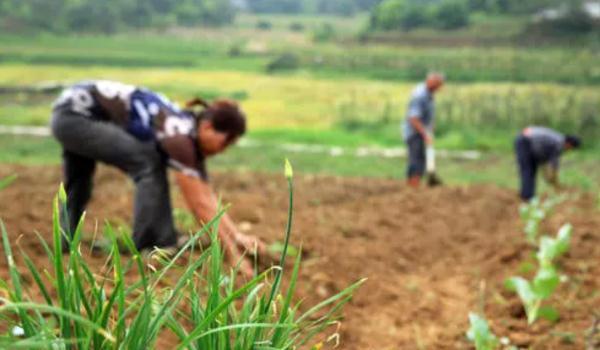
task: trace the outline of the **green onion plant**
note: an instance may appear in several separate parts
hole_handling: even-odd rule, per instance
[[[198,232],[193,235],[175,256],[168,257],[158,249],[148,258],[139,253],[130,237],[120,237],[130,252],[126,257],[119,250],[117,234],[108,224],[103,231],[113,244],[101,270],[95,272],[81,253],[83,216],[75,232],[66,232],[60,223],[60,215],[66,215],[66,195],[62,185],[53,205],[53,239],[50,245],[38,236],[48,259],[47,266],[40,266],[22,248],[17,249],[31,282],[28,286],[24,283],[25,276],[18,267],[8,234],[1,220],[2,241],[10,275],[8,280],[0,280],[0,321],[9,327],[0,330],[0,348],[23,349],[155,349],[159,339],[168,334],[173,340],[173,348],[196,350],[293,349],[310,345],[314,337],[339,321],[341,309],[365,280],[360,280],[338,293],[309,308],[293,301],[301,265],[301,254],[297,254],[289,272],[287,288],[283,288],[283,279],[286,274],[286,257],[291,235],[293,212],[293,177],[291,165],[286,161],[286,176],[289,188],[289,205],[283,250],[280,263],[243,281],[237,266],[225,270],[223,252],[216,233],[223,209]],[[209,235],[212,239],[210,247],[202,251],[196,244],[202,235]],[[61,237],[66,237],[69,245],[65,252],[61,247]],[[33,289],[38,289],[39,298],[31,297]]]

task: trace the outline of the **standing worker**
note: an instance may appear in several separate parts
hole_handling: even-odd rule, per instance
[[[68,218],[65,230],[72,235],[91,196],[92,190],[92,178],[98,161],[114,166],[128,174],[135,184],[133,239],[138,250],[160,248],[171,250],[177,249],[178,238],[172,215],[167,170],[168,165],[176,171],[176,180],[188,205],[200,224],[205,223],[212,219],[217,212],[217,199],[209,184],[204,159],[220,153],[235,143],[246,132],[246,117],[234,101],[218,100],[209,104],[197,98],[189,102],[186,109],[181,109],[162,95],[143,88],[110,81],[91,81],[76,84],[65,90],[54,105],[51,126],[53,134],[62,146]],[[241,257],[240,249],[264,248],[260,242],[242,234],[228,215],[223,215],[219,229],[219,238],[235,264]],[[245,274],[252,274],[250,262],[244,260],[241,266]],[[68,248],[70,237],[65,237],[63,249]]]
[[[403,127],[403,134],[408,150],[408,167],[407,172],[408,180],[408,184],[413,187],[418,187],[425,172],[426,164],[426,146],[433,146],[434,140],[434,95],[443,85],[445,81],[444,75],[439,73],[430,73],[427,77],[425,82],[420,84],[413,90],[409,104],[406,118]]]
[[[524,201],[528,201],[535,196],[537,168],[541,165],[546,165],[546,170],[544,173],[545,180],[557,189],[559,188],[558,174],[559,166],[559,159],[562,153],[569,150],[581,147],[581,141],[579,137],[572,135],[564,135],[550,128],[535,126],[526,127],[516,138],[515,143],[515,151],[519,169],[521,185],[520,196]]]

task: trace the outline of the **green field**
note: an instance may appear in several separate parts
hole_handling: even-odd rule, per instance
[[[297,142],[319,143],[356,146],[366,144],[393,146],[400,143],[400,127],[414,82],[386,82],[357,78],[337,79],[311,76],[306,74],[272,75],[251,72],[171,68],[122,68],[95,66],[79,69],[64,65],[42,65],[0,64],[0,84],[7,86],[33,85],[43,82],[59,82],[67,84],[84,79],[113,79],[150,87],[166,94],[180,103],[196,95],[207,97],[225,96],[240,100],[249,117],[251,131],[260,131],[277,129]],[[510,150],[512,137],[522,128],[530,124],[551,125],[565,131],[580,133],[591,141],[600,137],[599,121],[596,114],[600,107],[600,89],[594,86],[578,87],[553,84],[481,83],[471,84],[450,82],[438,96],[438,140],[441,147],[455,149]],[[3,124],[46,125],[49,117],[49,105],[55,95],[33,95],[17,94],[2,96]],[[331,132],[317,140],[309,133],[297,129]]]
[[[404,44],[392,45],[376,42],[364,44],[352,37],[329,42],[313,42],[310,30],[298,33],[283,29],[264,31],[252,28],[235,27],[222,30],[208,29],[175,29],[165,32],[136,32],[105,36],[100,35],[60,36],[45,34],[29,37],[1,35],[0,62],[9,62],[31,64],[67,64],[71,66],[84,66],[95,65],[119,67],[181,67],[208,70],[231,70],[264,73],[269,65],[285,55],[294,57],[294,62],[276,65],[274,69],[279,73],[302,72],[324,77],[341,78],[351,77],[398,81],[406,80],[413,81],[420,80],[429,69],[443,70],[453,82],[548,82],[574,84],[600,84],[600,69],[596,63],[599,54],[590,46],[579,46],[568,49],[560,47],[470,46],[416,46]],[[338,24],[343,29],[348,24]],[[279,21],[293,22],[284,18]],[[301,18],[296,21],[308,21]]]
[[[596,266],[600,202],[600,20],[594,13],[595,1],[515,0],[99,0],[6,1],[0,1],[0,194],[4,222],[0,220],[0,238],[6,260],[0,268],[0,348],[184,349],[381,349],[498,348],[582,348],[595,346],[599,289]],[[88,182],[70,175],[73,167],[61,168],[63,151],[58,141],[48,133],[53,103],[62,89],[82,80],[114,80],[160,92],[181,106],[192,98],[237,100],[247,117],[248,132],[225,152],[206,160],[211,186],[170,176],[172,202],[152,203],[166,185],[155,166],[124,165],[135,184],[107,169],[97,169],[89,218],[72,230],[66,226],[88,198]],[[444,185],[431,190],[406,182],[407,154],[402,132],[412,91],[431,72],[443,72],[447,81],[435,97],[436,173]],[[545,126],[583,138],[583,149],[562,154],[558,186],[542,181],[539,168],[536,197],[529,204],[519,200],[520,179],[514,152],[515,137],[528,125]],[[167,122],[152,102],[140,119],[163,122],[166,136],[182,125]],[[181,150],[174,137],[165,141],[164,149],[178,154]],[[73,104],[86,109],[90,98],[73,93]],[[134,184],[138,192],[132,204],[129,194]],[[149,251],[159,241],[170,246]],[[39,210],[52,207],[52,219]],[[133,205],[134,224],[128,224]]]
[[[461,48],[441,45],[410,46],[405,43],[440,34],[427,29],[408,33],[404,44],[392,45],[378,39],[375,33],[366,45],[355,39],[366,16],[356,18],[269,16],[242,15],[235,26],[223,29],[175,29],[124,33],[111,36],[89,35],[60,36],[45,34],[30,36],[0,35],[0,87],[30,86],[51,82],[67,84],[83,79],[113,79],[157,89],[180,103],[196,95],[211,98],[223,96],[239,100],[249,117],[250,128],[249,139],[263,144],[261,148],[240,148],[214,160],[216,170],[247,169],[268,171],[277,169],[285,152],[276,146],[282,143],[319,144],[344,147],[350,150],[363,146],[403,147],[400,130],[411,88],[431,69],[447,72],[449,82],[437,98],[437,146],[442,149],[483,151],[484,157],[477,161],[460,162],[447,160],[440,161],[447,179],[452,183],[491,182],[514,188],[516,180],[511,150],[513,137],[522,127],[532,124],[548,125],[563,131],[582,134],[588,150],[568,158],[564,175],[567,182],[589,189],[597,187],[599,174],[594,157],[600,137],[600,68],[596,63],[599,54],[586,46],[566,48],[560,46],[529,48],[500,44],[502,33],[498,28],[506,26],[506,19],[499,18],[487,24],[483,19],[475,18],[475,28],[489,26],[499,41],[494,47],[471,44]],[[396,158],[358,157],[300,153],[291,155],[304,171],[355,176],[379,176],[399,178],[404,176],[404,161]],[[21,125],[47,125],[54,94],[0,94],[2,124]],[[3,135],[0,160],[12,162],[59,162],[58,149],[51,141],[32,139],[24,141]],[[333,24],[338,35],[332,42],[313,42],[310,32],[324,23]],[[444,34],[442,39],[451,41],[474,36],[475,30],[471,29]],[[271,30],[258,30],[255,25],[260,21],[270,21]],[[266,68],[282,58],[284,65],[269,73]],[[290,23],[301,23],[304,31],[294,32],[289,29]],[[292,67],[281,55],[287,53],[294,55]]]
[[[376,156],[355,156],[353,147],[343,148],[348,152],[342,156],[334,156],[324,153],[303,153],[282,149],[279,144],[260,134],[256,135],[250,134],[249,138],[254,142],[261,142],[260,146],[236,146],[224,154],[208,161],[209,172],[248,171],[279,173],[281,169],[281,160],[288,157],[295,165],[296,171],[301,174],[316,174],[359,177],[373,177],[403,179],[405,175],[406,158],[387,158]],[[485,153],[477,160],[439,159],[440,175],[446,184],[457,185],[492,183],[509,188],[517,188],[518,184],[517,170],[512,154],[505,152],[498,153]],[[0,136],[0,163],[43,164],[58,165],[61,159],[59,145],[52,138]],[[600,182],[600,165],[594,152],[586,152],[578,154],[570,154],[564,158],[561,179],[565,185],[589,191],[598,191]],[[541,189],[547,188],[543,183]]]

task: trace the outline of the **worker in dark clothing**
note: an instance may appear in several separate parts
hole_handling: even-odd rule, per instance
[[[521,185],[520,195],[523,200],[528,201],[535,196],[537,168],[541,165],[546,165],[546,170],[543,175],[547,181],[556,188],[559,188],[558,176],[559,164],[559,159],[563,152],[568,150],[580,148],[581,142],[579,137],[572,135],[564,135],[558,132],[548,128],[535,126],[531,126],[524,129],[517,137],[515,141],[515,151],[519,169]]]

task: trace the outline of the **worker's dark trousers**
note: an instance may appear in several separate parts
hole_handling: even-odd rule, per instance
[[[537,162],[532,153],[530,140],[522,135],[519,135],[515,141],[515,151],[519,170],[521,185],[520,195],[523,200],[529,200],[535,196],[536,181],[536,177],[538,165]]]
[[[414,176],[422,176],[425,172],[426,163],[425,142],[423,138],[420,134],[411,135],[407,140],[408,159],[407,176],[410,178]]]
[[[92,180],[97,160],[117,167],[128,174],[135,183],[133,238],[135,244],[138,249],[176,245],[177,237],[173,222],[165,160],[158,150],[155,141],[143,142],[137,139],[115,124],[96,120],[59,108],[54,111],[51,124],[52,132],[63,147],[63,160],[67,203],[68,223],[62,223],[72,235],[92,194]]]

